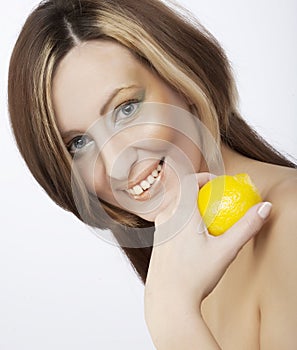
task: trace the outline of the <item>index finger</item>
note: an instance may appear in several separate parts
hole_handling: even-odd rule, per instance
[[[202,173],[197,173],[196,176],[199,188],[200,189],[202,187],[209,181],[216,177],[216,175],[208,172],[200,172]]]

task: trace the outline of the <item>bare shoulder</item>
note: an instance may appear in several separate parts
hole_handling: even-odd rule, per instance
[[[271,191],[270,200],[273,204],[273,209],[271,219],[270,233],[271,237],[275,243],[280,244],[280,241],[291,239],[297,239],[297,170],[294,170],[294,172],[289,174],[292,176],[286,177],[275,186]]]
[[[264,199],[270,201],[273,205],[273,207],[269,221],[264,226],[263,234],[258,235],[257,239],[257,243],[262,249],[262,244],[273,243],[272,241],[279,240],[281,237],[280,232],[289,231],[293,230],[291,225],[297,218],[297,169],[274,166],[265,174],[267,182],[270,182],[269,173],[273,179],[272,184],[268,188],[267,194]]]
[[[294,170],[294,173],[291,173],[291,175],[279,182],[277,186],[271,191],[271,201],[275,210],[274,216],[273,217],[275,225],[280,229],[279,225],[283,226],[283,229],[289,229],[293,227],[289,225],[294,221],[295,223],[297,219],[297,170]]]
[[[272,188],[268,197],[267,198],[273,205],[272,211],[269,220],[265,225],[262,231],[257,237],[255,248],[255,253],[257,253],[260,259],[269,259],[273,256],[279,256],[278,262],[281,263],[283,260],[283,255],[286,251],[288,253],[293,249],[296,256],[296,263],[297,261],[297,170],[293,169],[289,169],[287,177],[282,177],[280,181]]]
[[[261,317],[261,330],[260,334],[261,342],[261,349],[293,349],[296,345],[297,321],[297,171],[287,173],[291,176],[286,177],[281,181],[272,189],[269,200],[273,203],[273,209],[269,220],[264,227],[255,241],[255,249],[256,265],[259,289],[259,305]]]

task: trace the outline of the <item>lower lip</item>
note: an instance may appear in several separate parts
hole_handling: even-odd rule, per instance
[[[139,195],[129,195],[131,196],[136,200],[141,201],[145,201],[151,198],[154,194],[159,188],[161,184],[162,183],[160,183],[164,176],[165,168],[165,161],[164,159],[162,166],[162,168],[158,176],[155,181],[151,186],[151,187]]]

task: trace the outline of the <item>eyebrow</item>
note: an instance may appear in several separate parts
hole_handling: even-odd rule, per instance
[[[63,132],[62,131],[61,136],[64,141],[65,142],[70,136],[74,135],[78,135],[85,134],[80,130],[70,130],[68,131]]]
[[[134,88],[140,88],[139,86],[135,85],[129,85],[131,86],[126,86],[115,89],[109,96],[106,101],[102,107],[100,111],[100,114],[101,116],[105,114],[108,107],[116,96],[121,92],[124,90],[126,90]]]
[[[100,115],[102,116],[105,114],[108,107],[116,96],[122,92],[122,91],[136,88],[140,89],[140,86],[133,84],[134,85],[120,87],[113,90],[105,102],[100,110]],[[80,134],[83,132],[79,130],[67,130],[69,131],[61,132],[62,139],[65,140],[70,136],[76,134]]]

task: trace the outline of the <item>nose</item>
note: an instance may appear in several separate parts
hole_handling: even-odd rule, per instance
[[[102,161],[104,165],[105,169],[106,176],[116,181],[127,181],[132,166],[137,160],[137,150],[131,144],[131,139],[130,142],[124,137],[118,134],[106,143],[102,148],[100,155]]]

